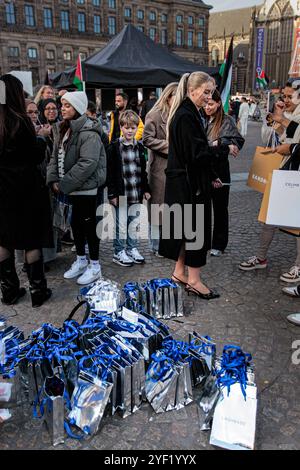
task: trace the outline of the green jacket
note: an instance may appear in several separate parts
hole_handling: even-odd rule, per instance
[[[91,120],[85,114],[79,118],[70,122],[71,136],[66,146],[64,164],[64,176],[60,181],[58,171],[59,133],[56,133],[54,141],[53,151],[47,172],[47,185],[58,181],[60,191],[67,194],[79,191],[86,191],[95,189],[104,184],[106,180],[106,155],[104,146],[101,140],[101,136],[103,131],[99,122]]]

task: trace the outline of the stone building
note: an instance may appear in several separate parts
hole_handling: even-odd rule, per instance
[[[75,65],[79,52],[83,59],[100,49],[130,21],[156,42],[186,58],[200,64],[208,64],[208,27],[210,6],[199,0],[43,0],[43,2],[35,0],[5,0],[0,2],[0,74],[13,70],[32,70],[34,84],[43,82],[47,71],[52,73]]]
[[[255,80],[256,70],[264,70],[270,82],[270,86],[274,88],[284,85],[288,78],[294,51],[296,49],[296,54],[300,60],[300,40],[297,42],[300,37],[300,0],[266,0],[261,7],[256,7],[256,11],[253,16],[250,46],[251,65],[249,69],[249,79],[248,86],[249,90],[255,88]],[[298,77],[300,74],[300,69],[298,68]]]
[[[223,62],[233,34],[234,38],[234,46],[232,91],[235,95],[236,92],[244,93],[246,91],[247,79],[247,72],[249,64],[249,46],[250,40],[251,20],[253,12],[253,8],[243,8],[239,9],[214,13],[210,14],[209,33],[209,65],[214,66],[220,66]]]

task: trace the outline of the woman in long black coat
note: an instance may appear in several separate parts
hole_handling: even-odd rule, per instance
[[[213,147],[209,146],[204,125],[204,121],[200,112],[201,108],[207,104],[215,88],[215,82],[210,76],[202,72],[182,75],[168,121],[169,137],[169,152],[166,179],[165,203],[169,207],[176,203],[181,210],[177,210],[174,217],[168,217],[168,212],[165,208],[163,219],[162,238],[160,244],[160,254],[177,262],[173,275],[173,280],[184,283],[189,294],[193,293],[202,298],[208,299],[219,297],[219,294],[211,290],[202,283],[200,277],[200,268],[206,264],[207,251],[211,248],[211,190],[213,177],[213,164],[215,159],[227,159],[229,152],[234,152],[233,146],[223,145]],[[185,266],[188,266],[188,277],[185,273]],[[200,213],[203,208],[203,217]]]
[[[50,203],[48,189],[41,174],[40,165],[45,158],[46,144],[44,139],[35,135],[35,131],[31,121],[26,112],[22,82],[10,75],[3,75],[0,79],[2,86],[6,92],[5,105],[1,99],[0,110],[0,283],[2,294],[2,302],[9,305],[16,303],[25,293],[25,289],[21,288],[15,268],[14,255],[14,249],[25,250],[25,256],[28,267],[28,274],[32,303],[32,307],[38,307],[51,296],[51,290],[47,288],[47,284],[43,270],[42,247],[53,247],[52,227],[50,213]]]

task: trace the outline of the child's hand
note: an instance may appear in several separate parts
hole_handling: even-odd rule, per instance
[[[118,205],[118,199],[117,197],[109,200],[110,204],[114,206],[115,207],[119,206]]]
[[[144,197],[147,201],[151,198],[151,194],[147,192],[145,194],[144,192]]]

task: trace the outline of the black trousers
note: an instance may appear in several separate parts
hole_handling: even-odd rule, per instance
[[[72,205],[72,213],[71,226],[77,253],[78,256],[85,256],[85,244],[87,240],[89,250],[90,260],[99,260],[99,239],[96,233],[96,221],[97,195],[93,196],[70,196],[70,201]]]
[[[224,186],[224,187],[212,190],[212,199],[214,216],[213,227],[213,231],[212,248],[222,251],[226,251],[225,250],[228,244],[229,226],[229,216],[228,211],[230,186]]]

